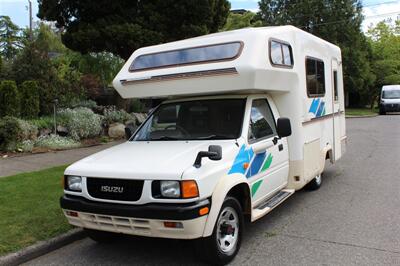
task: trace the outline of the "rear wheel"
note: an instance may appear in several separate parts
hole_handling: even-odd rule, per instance
[[[320,188],[322,184],[322,173],[318,175],[307,184],[305,188],[308,190],[316,190]]]
[[[234,197],[227,197],[224,201],[219,214],[211,236],[197,240],[196,247],[198,256],[209,263],[215,265],[224,265],[230,262],[236,255],[240,248],[244,224],[243,214],[239,202]]]
[[[120,235],[116,233],[109,232],[96,230],[90,229],[84,229],[88,237],[93,240],[99,243],[113,243]]]

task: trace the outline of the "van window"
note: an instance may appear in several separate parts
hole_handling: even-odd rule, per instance
[[[306,58],[306,73],[307,91],[308,97],[321,97],[325,95],[325,74],[324,63],[322,60],[311,58]]]
[[[400,90],[384,90],[382,93],[382,98],[385,99],[400,99]]]
[[[276,130],[275,121],[271,110],[266,99],[258,99],[253,101],[251,111],[249,131],[249,142],[254,142],[260,139],[268,138],[276,135]]]
[[[241,42],[233,42],[229,43],[226,43],[182,49],[141,55],[135,58],[128,71],[136,71],[148,69],[177,66],[198,63],[226,60],[233,60],[239,55],[243,46]]]
[[[338,81],[337,72],[335,69],[333,72],[334,91],[334,101],[338,101]]]
[[[273,40],[271,40],[270,43],[270,58],[272,65],[290,67],[294,66],[293,65],[292,50],[290,45],[288,44]]]

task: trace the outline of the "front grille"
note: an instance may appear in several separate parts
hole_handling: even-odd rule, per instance
[[[136,201],[140,199],[142,193],[144,181],[142,180],[125,180],[119,179],[97,178],[87,178],[87,188],[89,195],[95,198],[102,199],[114,200],[123,201]]]

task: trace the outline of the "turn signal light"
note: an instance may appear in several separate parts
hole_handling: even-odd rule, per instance
[[[164,222],[164,227],[169,228],[183,228],[183,224],[180,222]]]
[[[209,213],[209,208],[208,207],[204,207],[199,210],[199,215],[201,216],[205,215]]]
[[[199,195],[197,184],[194,180],[186,180],[181,182],[181,188],[182,198],[191,198],[198,197]]]

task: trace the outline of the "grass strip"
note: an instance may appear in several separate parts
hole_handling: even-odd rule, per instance
[[[378,111],[377,109],[363,108],[347,108],[345,109],[345,113],[346,115],[355,116],[367,116],[374,115],[378,113]]]
[[[0,256],[16,251],[33,244],[41,240],[45,240],[54,237],[67,231],[72,228],[67,222],[63,215],[59,205],[59,198],[63,193],[63,189],[61,183],[61,178],[66,167],[65,165],[34,172],[24,173],[0,178]]]

